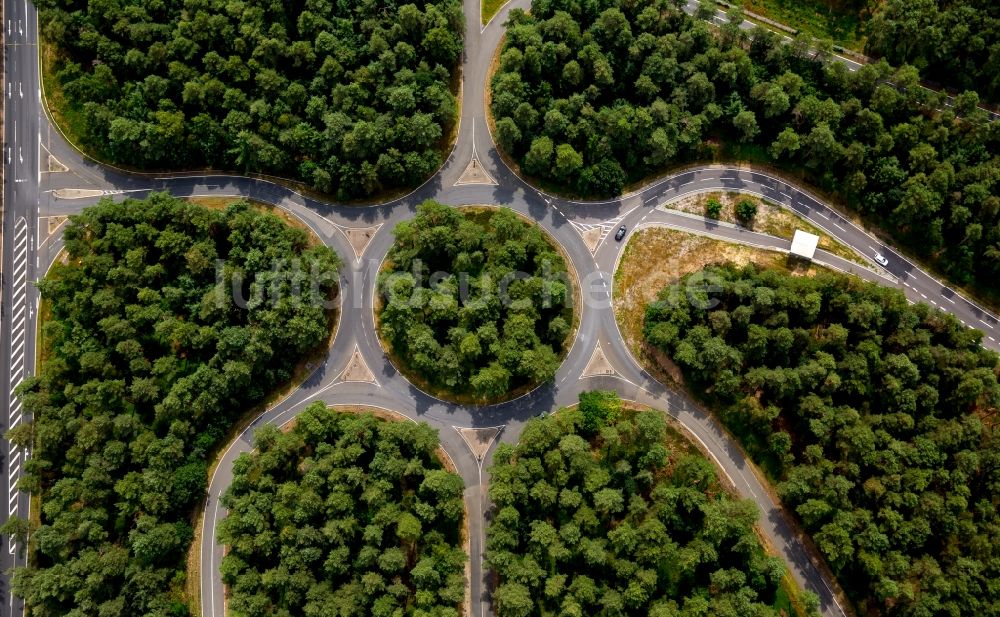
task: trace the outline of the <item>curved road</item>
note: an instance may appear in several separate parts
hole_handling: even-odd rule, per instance
[[[573,202],[545,195],[520,180],[502,163],[486,126],[484,95],[488,68],[501,37],[504,17],[513,6],[527,8],[529,0],[512,0],[486,28],[479,28],[479,0],[465,0],[466,32],[461,125],[457,142],[446,163],[433,178],[408,196],[379,206],[342,206],[306,197],[273,182],[233,175],[132,174],[91,161],[66,141],[42,112],[38,83],[37,27],[33,7],[22,0],[5,0],[7,82],[13,86],[5,103],[5,146],[15,148],[12,159],[4,161],[3,300],[0,372],[11,384],[32,373],[36,299],[31,283],[42,275],[62,247],[61,232],[51,217],[75,213],[104,195],[140,196],[157,189],[179,196],[244,196],[283,207],[298,216],[346,260],[341,282],[342,321],[325,359],[293,394],[262,414],[225,452],[209,484],[201,547],[202,615],[224,617],[224,591],[217,571],[223,548],[216,543],[216,522],[226,515],[218,500],[230,484],[233,459],[251,448],[253,429],[266,423],[287,421],[312,401],[380,406],[438,427],[442,443],[465,481],[470,530],[472,615],[491,615],[489,582],[482,568],[483,532],[489,454],[477,461],[456,427],[501,427],[500,440],[515,442],[524,424],[540,412],[572,404],[583,390],[610,389],[627,398],[668,412],[703,444],[741,496],[753,500],[760,508],[759,530],[784,559],[797,583],[819,595],[824,616],[844,615],[821,568],[814,564],[782,512],[730,436],[684,395],[667,389],[639,366],[622,340],[610,305],[613,273],[623,245],[609,237],[621,223],[630,228],[661,225],[786,252],[790,241],[657,208],[661,204],[691,193],[719,190],[755,193],[785,205],[858,252],[866,266],[819,251],[816,261],[901,290],[913,301],[927,301],[985,332],[984,345],[1000,350],[994,338],[998,320],[927,274],[804,190],[762,173],[727,167],[702,167],[664,178],[635,193],[605,202]],[[392,226],[413,216],[417,204],[430,197],[449,204],[502,204],[540,223],[562,246],[581,279],[583,299],[577,336],[554,381],[512,402],[486,407],[465,407],[442,402],[413,387],[388,363],[375,334],[372,307],[375,275],[392,242]],[[10,510],[1,517],[26,515],[27,497],[17,490],[18,460],[29,455],[6,445]],[[375,377],[372,382],[345,381],[342,373],[356,351]],[[583,376],[598,345],[614,369],[613,375]],[[374,233],[361,255],[356,256],[346,232],[362,227]],[[6,426],[21,421],[18,402],[6,385],[0,389],[0,400],[11,413]],[[22,613],[21,603],[11,597],[4,577],[0,615]],[[461,178],[474,159],[493,183],[465,183]],[[887,270],[877,270],[869,259],[877,250],[891,260]],[[3,569],[13,564],[18,552],[11,543],[0,559]],[[582,235],[587,232],[602,236],[592,253]]]

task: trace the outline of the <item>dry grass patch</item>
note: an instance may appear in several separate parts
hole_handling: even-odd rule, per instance
[[[757,214],[748,227],[754,231],[788,239],[792,238],[797,229],[819,236],[819,248],[851,261],[864,265],[870,265],[853,250],[787,208],[753,195],[735,192],[711,192],[686,196],[676,201],[665,204],[662,207],[707,217],[707,205],[710,199],[718,200],[722,207],[718,220],[729,223],[742,224],[736,215],[736,204],[743,200],[750,200],[758,206]]]
[[[615,273],[613,305],[621,333],[629,349],[644,368],[664,383],[683,384],[681,373],[663,353],[644,342],[643,327],[645,306],[656,298],[660,291],[684,276],[712,264],[727,262],[743,265],[751,263],[764,267],[777,267],[804,274],[814,271],[814,267],[788,258],[785,254],[712,239],[667,228],[648,228],[638,230],[631,235]]]
[[[481,0],[481,22],[483,26],[487,25],[490,21],[500,10],[504,6],[508,0]]]

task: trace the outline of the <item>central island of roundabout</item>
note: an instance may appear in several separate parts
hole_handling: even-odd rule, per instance
[[[482,206],[454,208],[428,200],[418,207],[416,218],[399,223],[394,230],[395,241],[382,266],[377,285],[376,320],[381,342],[394,366],[415,385],[434,396],[461,404],[485,405],[515,398],[552,379],[572,342],[577,318],[574,308],[581,298],[576,273],[554,240],[538,224],[520,217],[511,209]]]

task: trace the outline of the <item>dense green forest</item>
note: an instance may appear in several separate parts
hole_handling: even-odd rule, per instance
[[[87,148],[114,162],[149,168],[214,167],[287,176],[343,199],[372,195],[382,190],[417,185],[435,171],[458,110],[450,86],[462,49],[463,19],[460,0],[439,0],[404,4],[318,0],[252,2],[221,0],[164,0],[149,2],[38,0],[43,36],[64,54],[56,75],[73,117],[82,119],[73,127]]]
[[[810,182],[837,194],[859,212],[882,224],[910,249],[937,264],[954,280],[996,291],[1000,273],[1000,123],[989,123],[971,93],[959,97],[954,111],[933,112],[933,94],[916,86],[917,74],[907,67],[894,73],[882,62],[851,72],[842,63],[822,63],[802,44],[783,44],[769,31],[756,31],[751,43],[746,33],[728,25],[715,32],[707,24],[686,15],[668,0],[650,2],[535,0],[531,13],[512,11],[498,70],[492,81],[492,107],[498,143],[529,175],[571,191],[594,196],[618,195],[626,183],[681,162],[710,159],[722,148],[723,155],[769,162],[805,175]]]
[[[695,273],[708,278],[691,287],[689,277],[667,289],[646,309],[646,340],[664,351],[680,368],[693,390],[705,398],[752,455],[780,481],[777,488],[782,499],[796,514],[864,615],[922,616],[937,615],[994,615],[1000,613],[1000,450],[994,425],[1000,401],[998,356],[979,345],[983,334],[924,304],[910,305],[902,293],[838,274],[822,273],[812,277],[793,276],[782,271],[726,266]]]
[[[974,90],[987,101],[1000,102],[1000,5],[994,0],[739,0],[747,10],[766,15],[815,38],[819,46],[827,46],[826,41],[842,44],[877,58],[884,58],[894,66],[912,65],[935,87],[946,87],[957,91]]]
[[[425,424],[379,420],[369,414],[337,413],[316,401],[297,416],[293,427],[284,433],[272,424],[259,429],[253,438],[257,449],[236,459],[233,483],[222,499],[230,514],[219,525],[220,540],[230,548],[221,565],[223,579],[232,592],[227,606],[232,617],[289,616],[324,617],[457,617],[465,596],[465,553],[462,547],[464,506],[462,478],[443,469],[436,455],[438,433]]]
[[[23,404],[34,420],[15,429],[12,441],[32,448],[21,487],[40,497],[40,527],[32,533],[34,567],[15,570],[12,591],[27,601],[34,617],[102,617],[112,615],[187,616],[184,592],[185,556],[192,538],[191,511],[203,497],[207,478],[206,458],[238,416],[291,376],[295,363],[328,339],[333,318],[321,304],[335,289],[339,259],[328,247],[310,247],[307,232],[288,226],[276,216],[239,202],[224,210],[212,210],[156,193],[145,200],[103,201],[71,219],[63,234],[69,263],[59,264],[37,285],[51,313],[42,330],[47,357],[38,376],[24,381],[21,392]],[[301,279],[301,272],[271,268],[289,258],[297,258],[305,272],[319,276],[315,293]],[[244,309],[231,291],[233,285],[249,299]],[[295,283],[303,287],[303,296],[292,295]]]
[[[918,68],[923,76],[945,86],[961,90],[975,90],[989,101],[1000,101],[1000,4],[993,0],[886,0],[874,3],[874,17],[867,27],[868,33],[866,52],[883,57],[895,65],[909,64]]]
[[[573,323],[572,292],[563,258],[538,225],[525,222],[509,209],[457,209],[428,200],[419,206],[416,218],[398,224],[394,231],[396,241],[388,256],[388,267],[380,274],[379,285],[384,304],[379,314],[379,329],[395,356],[427,383],[446,392],[471,395],[493,400],[523,386],[545,382],[554,376]]]
[[[579,406],[527,424],[518,445],[499,444],[495,453],[489,492],[495,508],[487,534],[487,563],[497,574],[500,582],[495,594],[499,614],[508,617],[555,615],[629,615],[659,617],[710,615],[717,617],[779,617],[780,583],[786,571],[781,559],[764,554],[753,528],[758,512],[753,502],[732,500],[720,486],[712,464],[667,425],[662,412],[625,410],[614,392],[582,393]]]

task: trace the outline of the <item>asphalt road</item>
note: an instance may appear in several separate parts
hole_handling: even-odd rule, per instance
[[[37,217],[40,185],[38,164],[39,130],[41,111],[38,88],[37,35],[36,14],[33,6],[24,0],[4,2],[3,16],[5,68],[3,91],[4,102],[3,195],[2,310],[0,314],[0,402],[7,411],[0,421],[4,431],[21,423],[24,419],[20,402],[14,393],[16,386],[34,373],[36,292],[33,283],[36,278]],[[28,509],[28,495],[17,489],[21,471],[28,453],[4,441],[0,445],[0,458],[3,462],[7,508],[1,508],[3,521],[12,516],[25,517]],[[25,563],[22,549],[10,538],[0,547],[0,568],[4,571]],[[9,593],[9,580],[5,575],[0,581],[0,613],[20,615],[23,611],[23,602]]]
[[[669,412],[701,442],[740,495],[760,506],[760,530],[784,560],[798,583],[819,595],[825,616],[842,616],[827,579],[810,558],[792,528],[733,440],[686,396],[663,387],[637,364],[620,336],[611,306],[613,272],[625,243],[614,242],[613,230],[624,223],[631,232],[642,226],[661,225],[785,252],[791,241],[660,209],[659,204],[693,193],[717,190],[756,193],[792,209],[856,251],[864,265],[820,251],[816,261],[901,290],[914,301],[931,303],[985,332],[984,345],[997,350],[996,319],[948,288],[799,187],[751,170],[722,167],[695,168],[657,181],[635,193],[605,202],[573,202],[542,194],[511,173],[496,152],[485,121],[485,90],[488,67],[502,35],[503,16],[514,6],[526,8],[529,0],[514,0],[485,28],[480,28],[478,0],[464,0],[467,25],[461,125],[457,142],[447,162],[435,176],[408,196],[382,205],[342,206],[306,197],[274,182],[226,174],[133,174],[97,163],[73,148],[43,114],[39,94],[36,20],[32,7],[21,0],[6,0],[6,105],[4,178],[3,345],[0,351],[0,374],[13,385],[33,369],[36,296],[33,285],[62,248],[61,230],[51,217],[76,213],[105,195],[140,197],[155,189],[179,196],[244,196],[279,206],[298,216],[346,260],[341,282],[341,316],[338,331],[325,358],[291,395],[261,415],[226,451],[209,485],[201,548],[201,599],[203,615],[223,617],[224,591],[217,571],[223,548],[216,543],[215,526],[225,514],[218,501],[231,482],[232,460],[251,449],[253,431],[262,424],[288,422],[310,402],[374,405],[395,411],[438,428],[443,446],[465,481],[470,526],[472,615],[491,615],[489,580],[482,568],[483,530],[490,454],[478,461],[457,431],[457,427],[503,427],[499,439],[514,443],[526,422],[539,413],[575,403],[580,392],[593,389],[613,389],[623,397]],[[430,197],[449,204],[501,204],[537,221],[561,244],[581,282],[580,321],[576,337],[554,381],[508,403],[485,407],[458,406],[440,401],[414,387],[388,363],[375,334],[372,307],[375,275],[392,242],[392,226],[414,215],[417,204]],[[26,516],[27,499],[15,490],[18,464],[28,454],[9,451],[5,459],[10,481],[11,507],[5,516]],[[342,373],[356,349],[374,376],[373,383],[344,380]],[[612,375],[583,377],[598,344],[615,371]],[[371,227],[372,239],[357,258],[345,231]],[[463,173],[474,158],[493,182],[486,184],[461,184]],[[11,600],[3,577],[0,616],[22,614],[21,604]],[[13,423],[20,419],[18,404],[4,387],[1,395]],[[581,234],[599,227],[603,239],[592,253]],[[880,271],[870,259],[877,250],[890,259],[889,267]],[[15,562],[8,546],[0,558],[4,570]]]

